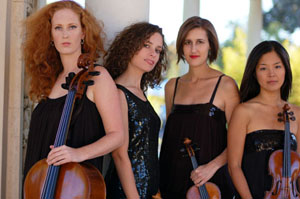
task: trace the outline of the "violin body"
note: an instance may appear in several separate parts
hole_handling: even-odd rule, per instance
[[[60,168],[57,184],[56,183],[55,199],[64,199],[68,198],[77,199],[106,199],[106,192],[105,183],[103,178],[101,174],[96,167],[88,163],[76,163],[72,162],[61,165]],[[42,189],[47,175],[48,165],[46,159],[42,159],[35,164],[29,171],[26,177],[24,185],[24,199],[38,199],[42,198]]]
[[[284,146],[283,150],[277,150],[272,153],[269,159],[269,172],[273,178],[273,182],[271,190],[266,192],[265,199],[299,199],[300,197],[298,190],[297,191],[296,181],[299,175],[300,165],[300,159],[297,153],[291,150],[290,137],[290,120],[294,121],[295,119],[293,111],[289,112],[288,111],[290,108],[288,104],[285,104],[283,108],[283,112],[278,114],[279,118],[278,120],[279,122],[283,121],[285,126],[284,142]]]
[[[292,150],[290,154],[291,160],[291,177],[283,177],[282,164],[283,166],[283,150],[277,150],[271,154],[269,161],[269,173],[273,176],[273,180],[272,187],[270,191],[266,192],[265,197],[265,199],[296,199],[300,198],[300,195],[297,189],[296,182],[298,175],[299,177],[300,167],[300,159],[297,153],[293,151]]]
[[[208,198],[211,199],[221,199],[221,194],[219,188],[214,183],[208,182],[204,185],[206,189],[208,194]],[[200,193],[198,187],[194,185],[195,186],[190,187],[186,195],[186,198],[189,199],[203,199],[200,195]]]

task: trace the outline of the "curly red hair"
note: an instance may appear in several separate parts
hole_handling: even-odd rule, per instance
[[[25,21],[25,26],[26,32],[23,45],[23,54],[25,63],[26,71],[29,75],[31,79],[30,86],[30,91],[29,95],[32,100],[39,101],[45,98],[49,95],[58,75],[63,69],[59,54],[54,45],[51,44],[52,40],[51,33],[51,20],[55,12],[62,9],[70,9],[75,13],[79,15],[82,28],[85,35],[84,43],[82,47],[82,51],[90,54],[92,60],[96,61],[100,57],[100,53],[104,53],[103,40],[104,33],[103,32],[102,24],[100,25],[95,17],[85,9],[78,4],[72,1],[61,1],[49,4],[30,16]]]

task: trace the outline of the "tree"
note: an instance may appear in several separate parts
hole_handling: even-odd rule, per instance
[[[300,1],[298,0],[273,0],[273,6],[269,11],[264,13],[263,16],[263,26],[265,31],[268,32],[269,36],[273,36],[276,40],[281,41],[285,40],[279,36],[281,35],[279,34],[280,30],[284,30],[290,33],[294,32],[296,28],[300,27]]]

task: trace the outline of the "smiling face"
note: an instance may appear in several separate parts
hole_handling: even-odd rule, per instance
[[[60,55],[81,54],[81,41],[84,37],[84,35],[80,21],[79,16],[74,12],[70,9],[63,9],[56,11],[53,16],[51,21],[52,25],[51,32],[53,40],[55,47],[60,54]]]
[[[280,89],[283,84],[285,80],[285,68],[283,62],[275,51],[272,51],[265,54],[260,58],[256,67],[256,74],[257,80],[260,86],[261,90],[273,91],[277,91],[280,92]]]
[[[207,63],[208,53],[210,48],[208,39],[206,31],[202,28],[195,28],[188,32],[183,44],[183,51],[185,59],[191,67],[206,65]]]
[[[159,59],[163,44],[163,40],[162,36],[158,33],[154,33],[150,38],[146,40],[141,49],[135,54],[131,60],[128,65],[128,67],[134,67],[139,70],[143,73],[152,71],[153,69],[156,65]]]

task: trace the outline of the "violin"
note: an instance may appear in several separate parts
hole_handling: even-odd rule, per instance
[[[271,190],[266,192],[265,199],[299,199],[300,197],[299,193],[296,187],[296,181],[300,171],[300,159],[297,153],[291,150],[290,143],[290,120],[295,121],[294,112],[287,112],[290,108],[286,103],[283,108],[283,112],[278,114],[279,118],[278,121],[281,122],[283,121],[285,125],[284,148],[283,150],[277,150],[272,153],[269,159],[269,174],[273,176],[273,181]]]
[[[76,163],[72,162],[64,164],[60,166],[48,165],[46,159],[42,159],[33,165],[33,166],[29,171],[25,179],[24,186],[24,199],[61,199],[65,198],[72,199],[78,198],[83,199],[94,199],[92,198],[102,199],[106,199],[106,191],[104,179],[98,169],[91,164],[87,163]],[[81,98],[84,94],[88,86],[94,83],[90,78],[92,76],[96,76],[100,74],[99,72],[94,70],[93,60],[91,60],[88,54],[81,54],[78,60],[78,67],[82,69],[80,72],[75,75],[74,73],[70,73],[66,79],[67,83],[62,85],[63,88],[68,88],[68,92],[60,120],[54,144],[54,147],[58,147],[65,144],[73,111],[75,100]],[[70,85],[67,81],[70,80]]]
[[[190,188],[187,193],[186,196],[187,199],[221,199],[221,193],[217,185],[211,182],[206,182],[205,184],[198,187],[196,186],[195,185]],[[184,140],[184,144],[192,163],[194,171],[198,166],[198,165],[197,161],[195,157],[195,153],[191,145],[191,141],[189,138],[185,138]]]

